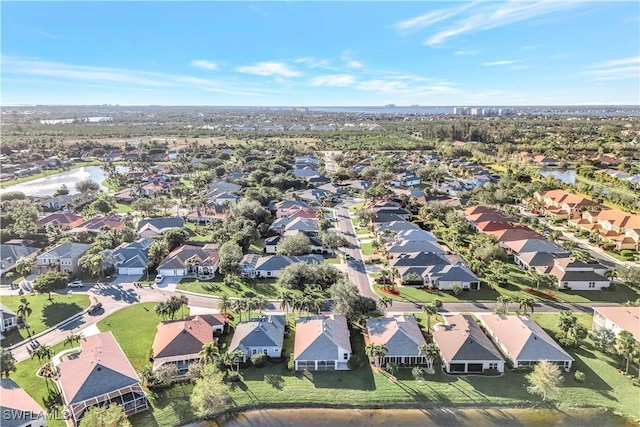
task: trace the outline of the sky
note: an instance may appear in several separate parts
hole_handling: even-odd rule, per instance
[[[32,104],[206,105],[221,106],[380,106],[388,104],[432,106],[479,105],[527,105],[640,104],[640,2],[634,1],[550,1],[413,1],[281,2],[215,1],[183,2],[153,1],[131,2],[63,2],[1,1],[1,105]]]

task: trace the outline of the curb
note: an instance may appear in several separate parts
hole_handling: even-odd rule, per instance
[[[36,339],[51,332],[59,327],[71,322],[82,316],[88,312],[88,308],[76,314],[51,327],[31,336],[31,337],[24,340],[9,347],[5,348],[6,350],[11,351],[15,349],[24,345],[27,345],[30,340]]]

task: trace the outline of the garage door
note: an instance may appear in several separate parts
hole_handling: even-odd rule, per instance
[[[483,372],[483,365],[480,363],[471,363],[469,364],[468,365],[468,372],[481,373]]]
[[[465,372],[465,366],[467,366],[463,363],[453,363],[451,364],[450,365],[450,372]]]

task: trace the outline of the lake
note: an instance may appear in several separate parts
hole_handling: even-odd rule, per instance
[[[604,427],[625,427],[638,426],[632,420],[595,409],[522,409],[500,408],[473,409],[451,408],[416,409],[305,409],[266,409],[245,412],[218,420],[203,422],[192,426],[205,427],[288,426],[325,427],[365,426],[370,427],[404,426],[480,427],[484,426],[557,427],[593,426]]]
[[[105,178],[105,175],[100,166],[87,166],[76,168],[66,171],[52,174],[45,177],[6,187],[0,190],[0,194],[12,191],[20,191],[24,193],[28,196],[43,197],[51,196],[64,184],[69,188],[70,194],[74,194],[78,193],[75,187],[75,183],[81,180],[89,179],[100,184],[103,191],[108,189],[101,185]]]
[[[544,170],[544,169],[540,171],[540,175],[545,176],[543,177],[551,176],[556,178],[567,184],[576,184],[576,174],[575,170]]]

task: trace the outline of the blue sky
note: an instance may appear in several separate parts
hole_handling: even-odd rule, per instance
[[[240,105],[281,106],[418,105],[513,105],[640,104],[640,1],[581,1],[553,1],[403,2],[127,2],[2,2],[1,27],[2,45],[1,104]]]

